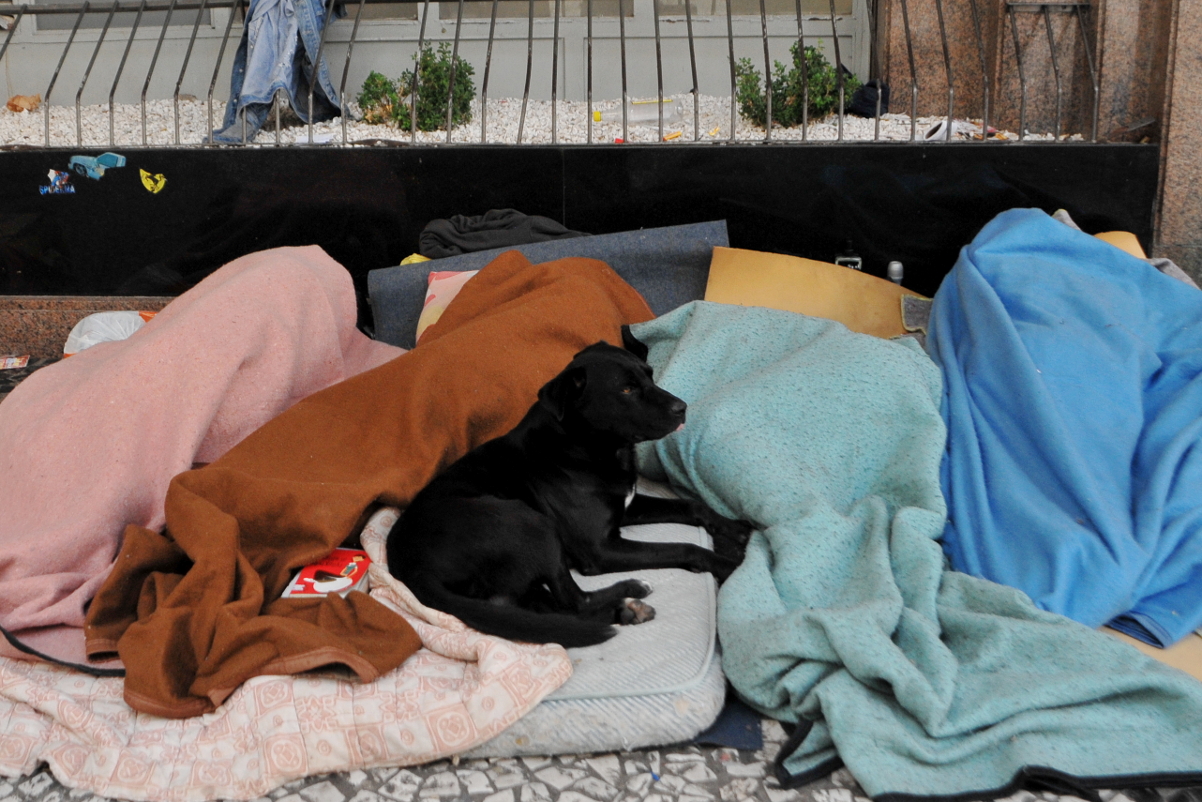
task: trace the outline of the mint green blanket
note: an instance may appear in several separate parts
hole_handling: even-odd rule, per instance
[[[648,346],[658,382],[690,403],[685,430],[639,449],[640,471],[688,490],[724,513],[759,522],[743,564],[720,590],[718,623],[726,674],[742,698],[767,715],[799,725],[780,762],[785,782],[806,782],[845,764],[870,796],[941,796],[1016,790],[1019,786],[1079,789],[1202,782],[1202,684],[1099,632],[1039,609],[1016,590],[946,570],[939,542],[946,515],[938,474],[946,436],[939,412],[940,372],[913,341],[886,341],[850,332],[838,323],[782,312],[695,302],[633,330]]]

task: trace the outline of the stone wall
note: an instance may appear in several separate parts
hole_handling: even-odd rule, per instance
[[[1094,0],[1086,5],[1009,7],[1006,0],[877,0],[878,70],[891,87],[893,111],[909,112],[913,103],[919,115],[946,115],[950,105],[954,116],[980,119],[988,111],[989,125],[1017,132],[1023,119],[1029,132],[1053,133],[1074,134],[1101,141],[1158,142],[1162,145],[1162,179],[1154,253],[1172,258],[1196,278],[1202,278],[1202,194],[1196,190],[1202,179],[1202,4],[1180,0]]]

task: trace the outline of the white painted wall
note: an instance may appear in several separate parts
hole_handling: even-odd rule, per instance
[[[181,81],[193,25],[141,26],[130,44],[130,27],[111,29],[101,43],[99,29],[80,29],[62,58],[70,30],[40,31],[28,16],[15,30],[0,66],[5,94],[45,94],[62,59],[50,98],[53,105],[73,105],[90,59],[97,58],[79,99],[83,105],[109,102],[110,92],[117,103],[137,103],[145,90],[146,99],[171,98],[175,91],[205,99],[212,85],[215,99],[224,100],[228,96],[230,67],[243,27],[234,23],[214,82],[214,69],[231,12],[215,8],[208,23],[200,25]],[[361,23],[346,81],[348,96],[355,96],[368,72],[376,70],[394,79],[411,66],[420,28],[419,20],[372,20]],[[658,91],[653,0],[634,0],[634,15],[625,19],[628,92],[632,97],[654,97]],[[524,86],[530,26],[524,17],[497,20],[488,97],[521,97]],[[693,18],[699,90],[706,95],[730,94],[728,19],[722,16]],[[559,19],[558,98],[581,100],[586,98],[588,67],[587,21],[581,17]],[[593,20],[592,60],[594,101],[621,97],[619,20],[612,17]],[[660,41],[665,95],[689,91],[693,84],[684,16],[660,17]],[[865,0],[854,0],[854,14],[835,18],[842,58],[861,79],[868,78],[869,42]],[[550,99],[554,19],[534,19],[531,98]],[[484,76],[489,19],[464,20],[460,26],[460,55],[473,64],[478,93]],[[759,15],[732,18],[735,58],[750,57],[762,72],[764,53]],[[328,34],[326,57],[336,84],[341,83],[357,4],[351,3],[347,17],[332,24]],[[771,58],[787,63],[797,32],[796,17],[768,17],[767,30]],[[817,46],[834,62],[831,17],[803,17],[806,44]],[[455,20],[440,20],[437,1],[428,4],[427,41],[455,40]],[[114,79],[128,45],[129,54],[114,93]],[[146,81],[156,49],[160,50],[150,80]],[[9,33],[0,30],[0,44]]]

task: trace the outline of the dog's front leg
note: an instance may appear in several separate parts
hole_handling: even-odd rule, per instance
[[[721,555],[693,544],[672,542],[653,543],[628,540],[615,533],[597,546],[590,563],[590,568],[596,573],[624,572],[643,569],[680,568],[694,572],[710,572],[720,581],[725,580],[738,565],[741,560]],[[586,574],[590,573],[583,569],[577,569]]]
[[[622,525],[636,525],[656,523],[679,523],[695,526],[702,526],[715,539],[715,551],[722,555],[740,561],[751,532],[758,527],[747,521],[730,519],[716,512],[703,502],[689,499],[662,498],[636,494],[624,514]]]

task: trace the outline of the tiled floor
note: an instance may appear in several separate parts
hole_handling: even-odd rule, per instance
[[[759,723],[765,740],[761,749],[749,750],[687,744],[629,752],[576,756],[438,762],[417,767],[377,769],[310,777],[289,783],[259,802],[562,802],[738,802],[745,799],[761,802],[868,802],[867,797],[850,773],[843,769],[799,789],[783,789],[772,775],[772,764],[786,736],[780,724],[766,718]],[[62,786],[45,767],[31,776],[0,781],[0,802],[92,802],[102,798]],[[1101,802],[1202,802],[1202,789],[1146,789],[1100,793]],[[54,359],[39,359],[23,369],[0,371],[0,400],[22,380]],[[1073,797],[1019,792],[1003,802],[1076,802]]]
[[[280,802],[404,802],[468,800],[475,802],[734,802],[741,799],[769,802],[867,802],[863,792],[845,770],[798,790],[782,789],[771,775],[770,763],[785,735],[777,722],[766,721],[764,748],[756,751],[690,746],[597,755],[463,761],[457,764],[446,760],[417,767],[378,769],[312,777],[292,782],[272,792],[268,798]],[[93,800],[92,794],[65,789],[45,770],[31,777],[0,784],[0,802],[30,801]]]

